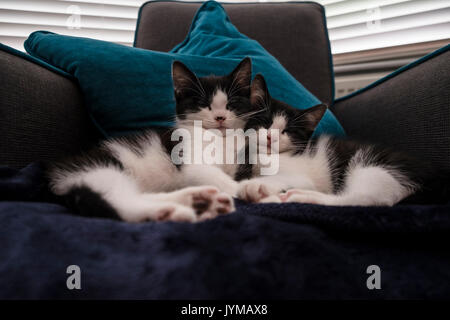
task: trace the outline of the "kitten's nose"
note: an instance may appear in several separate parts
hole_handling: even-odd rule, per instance
[[[269,131],[267,134],[267,143],[269,147],[271,144],[271,135]]]
[[[224,122],[226,119],[227,118],[222,116],[218,116],[214,119],[220,123]]]

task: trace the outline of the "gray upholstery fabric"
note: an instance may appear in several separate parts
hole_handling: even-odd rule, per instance
[[[75,83],[38,65],[6,52],[0,51],[0,164],[20,168],[33,161],[40,160],[52,160],[76,151],[85,146],[96,137],[94,130],[83,106],[81,92]]]
[[[414,155],[430,160],[435,164],[450,170],[450,50],[424,62],[368,90],[350,98],[337,102],[332,109],[349,136],[382,143],[405,150]]]
[[[269,3],[233,4],[223,3],[232,23],[243,33],[256,40],[278,59],[285,68],[299,81],[322,101],[331,105],[334,87],[329,55],[329,43],[326,28],[323,17],[323,9],[320,5],[313,3]],[[136,47],[160,51],[168,51],[185,38],[196,11],[200,5],[199,3],[167,2],[149,2],[142,7],[135,42]]]

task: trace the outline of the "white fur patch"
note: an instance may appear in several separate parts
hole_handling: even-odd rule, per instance
[[[202,108],[197,112],[190,113],[186,114],[186,120],[182,120],[178,119],[178,125],[186,128],[193,125],[193,121],[197,120],[202,121],[204,129],[220,129],[224,135],[225,133],[225,129],[237,129],[245,127],[245,121],[237,116],[233,111],[227,110],[228,97],[226,93],[218,88],[213,97],[209,108]],[[217,117],[221,117],[227,119],[220,123],[216,120]]]
[[[226,106],[228,102],[228,96],[220,89],[216,91],[214,95],[210,106],[211,106],[212,111],[215,111],[226,110]]]
[[[283,130],[286,128],[287,122],[284,116],[279,115],[274,117],[273,122],[271,126],[272,129],[277,129],[282,131]]]
[[[271,143],[273,146],[273,151],[276,152],[283,153],[293,148],[292,143],[290,138],[287,134],[283,134],[283,130],[287,127],[287,119],[283,115],[278,115],[274,117],[272,125],[269,129],[271,136]],[[270,131],[272,130],[276,130],[276,132]]]

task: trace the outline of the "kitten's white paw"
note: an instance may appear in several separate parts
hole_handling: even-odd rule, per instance
[[[248,180],[240,183],[238,193],[238,197],[243,200],[250,202],[263,202],[262,200],[269,197],[269,196],[273,196],[278,194],[281,190],[268,184],[262,182],[257,180]],[[268,200],[272,200],[275,198],[271,197]],[[273,201],[268,201],[271,202]]]
[[[219,215],[229,213],[235,210],[234,202],[231,196],[226,193],[220,192],[216,187],[208,186],[200,186],[198,187],[191,187],[180,190],[176,192],[178,201],[176,202],[183,204],[192,208],[197,215],[198,220],[201,221],[213,218]]]
[[[294,189],[290,189],[285,193],[280,195],[281,200],[284,202],[288,202],[307,203],[311,204],[330,205],[334,204],[333,197],[335,196],[311,190]]]

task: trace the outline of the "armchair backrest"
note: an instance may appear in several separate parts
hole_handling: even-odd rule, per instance
[[[288,3],[223,3],[232,23],[243,33],[260,43],[299,81],[320,100],[328,104],[332,104],[334,93],[334,84],[331,55],[323,7],[317,3],[306,2]],[[167,1],[146,2],[141,8],[136,31],[135,46],[141,48],[160,51],[168,51],[183,40],[187,34],[192,20],[201,3],[195,2]]]

